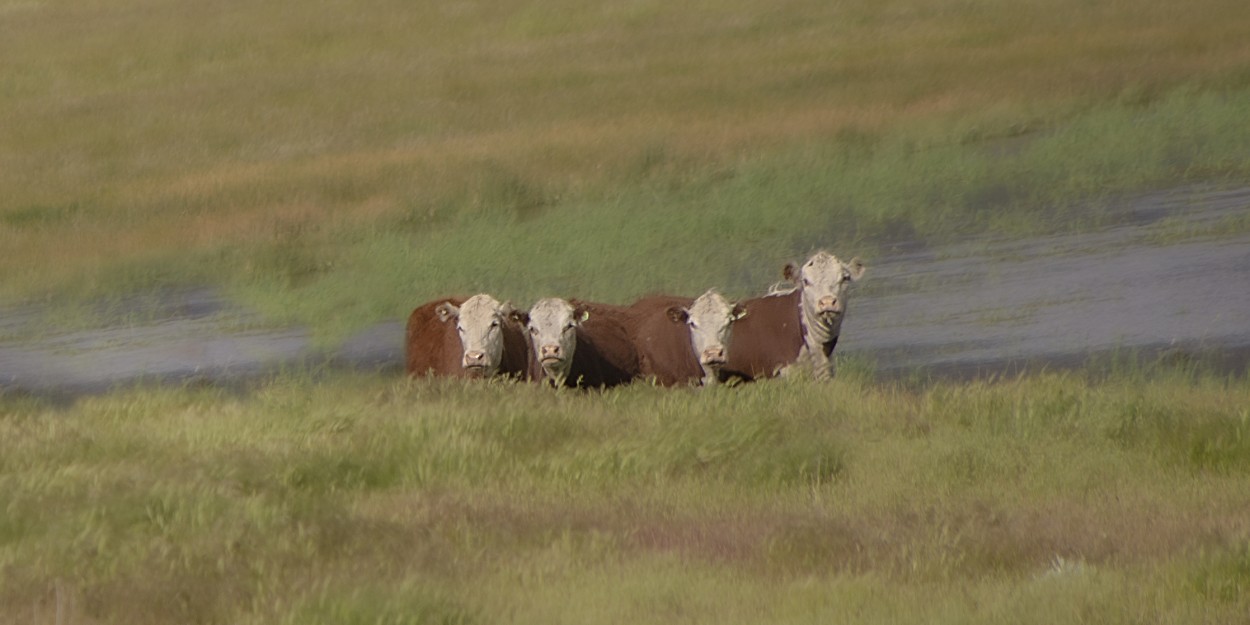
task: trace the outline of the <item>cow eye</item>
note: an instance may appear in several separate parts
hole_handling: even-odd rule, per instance
[[[491,324],[490,328],[496,328],[500,326],[500,322],[498,320],[494,320]]]
[[[805,277],[804,277],[802,281],[804,286],[812,286],[812,283],[813,284],[811,280]]]
[[[565,326],[564,330],[567,331],[575,329],[575,324],[571,322]]]
[[[538,332],[537,328],[533,327],[529,327],[529,334],[537,336]]]

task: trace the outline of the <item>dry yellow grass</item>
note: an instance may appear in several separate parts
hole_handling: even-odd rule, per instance
[[[411,214],[414,206],[453,214],[491,203],[489,176],[513,178],[548,203],[615,195],[632,189],[639,169],[656,165],[679,187],[688,176],[814,146],[836,146],[848,137],[943,136],[944,128],[970,127],[990,136],[1061,124],[1073,114],[1104,102],[1149,100],[1182,86],[1201,89],[1244,86],[1250,78],[1250,16],[1240,0],[1111,3],[1041,0],[1025,2],[934,0],[668,3],[644,0],[609,7],[577,2],[417,5],[391,0],[360,6],[325,0],[304,4],[295,16],[277,3],[230,0],[203,5],[149,0],[90,2],[0,2],[0,54],[7,66],[0,85],[0,274],[7,276],[0,295],[12,299],[108,280],[111,270],[186,256],[188,266],[201,266],[234,248],[266,247],[272,224],[298,221],[311,231],[344,233]],[[211,269],[181,268],[152,281],[226,279]]]

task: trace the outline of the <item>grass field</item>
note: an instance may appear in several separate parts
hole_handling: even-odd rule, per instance
[[[0,249],[0,301],[67,302],[177,285],[217,285],[282,322],[301,322],[331,336],[405,312],[428,297],[486,289],[520,301],[557,293],[619,301],[645,292],[764,287],[783,262],[821,246],[870,258],[883,236],[936,238],[985,230],[1024,232],[1094,225],[1107,218],[1085,200],[1181,181],[1246,180],[1250,173],[1244,112],[1250,97],[1250,20],[1241,0],[1094,2],[1067,0],[888,0],[672,3],[638,0],[606,6],[576,2],[308,2],[294,16],[283,3],[240,2],[0,0]]]
[[[172,0],[0,0],[0,307],[34,301],[71,318],[83,303],[177,287],[213,286],[277,323],[302,323],[329,340],[439,295],[487,290],[523,304],[550,294],[620,301],[645,292],[763,291],[783,264],[819,247],[872,262],[888,240],[1094,228],[1115,218],[1099,200],[1192,181],[1244,185],[1250,178],[1250,14],[1243,0],[953,0],[514,2],[180,2]],[[701,392],[636,386],[604,393],[557,393],[527,385],[416,381],[389,374],[281,375],[241,391],[199,387],[125,388],[60,406],[0,392],[0,623],[960,623],[1239,623],[1250,611],[1250,381],[1184,367],[1078,371],[974,382],[880,381],[852,362],[829,385],[791,379]],[[1231,219],[1214,227],[1242,231],[1250,221]]]
[[[636,386],[604,393],[558,393],[528,385],[413,381],[373,374],[321,380],[285,375],[242,395],[207,389],[123,390],[60,409],[0,396],[0,623],[62,623],[496,623],[714,622],[719,623],[1234,623],[1250,613],[1250,383],[1179,369],[1128,370],[1102,377],[1069,372],[993,382],[880,383],[848,368],[830,385],[791,380],[699,392]]]

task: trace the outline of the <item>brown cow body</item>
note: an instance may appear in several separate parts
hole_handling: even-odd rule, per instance
[[[623,309],[626,329],[638,353],[641,376],[654,379],[657,384],[664,386],[673,386],[698,382],[705,375],[691,344],[689,329],[686,324],[673,319],[669,313],[670,309],[689,307],[695,299],[681,296],[657,295],[643,298]]]
[[[728,361],[721,373],[722,380],[737,378],[745,381],[776,376],[787,366],[798,361],[804,346],[803,329],[801,323],[800,290],[791,293],[765,296],[746,300],[740,303],[745,307],[746,315],[734,324],[734,344],[728,355]],[[836,341],[835,336],[833,342],[827,346],[827,353],[831,354]]]
[[[734,327],[735,345],[720,375],[748,380],[782,374],[791,364],[801,364],[809,368],[816,379],[830,379],[834,374],[835,363],[832,357],[845,315],[848,286],[864,275],[865,267],[857,257],[845,264],[828,252],[818,251],[802,265],[787,264],[783,269],[783,277],[795,286],[792,290],[745,301],[747,315]]]
[[[414,309],[409,317],[406,328],[405,353],[406,372],[412,376],[479,377],[477,373],[470,371],[463,366],[464,351],[454,320],[449,322],[439,319],[437,308],[447,303],[456,306],[462,305],[468,298],[462,297],[450,297],[430,301]],[[529,345],[522,328],[518,322],[503,324],[504,348],[498,374],[515,377],[524,377],[528,376]]]
[[[581,317],[582,313],[588,313],[585,319],[577,323],[575,329],[576,341],[567,375],[563,381],[564,387],[605,388],[629,383],[640,375],[638,354],[626,329],[627,316],[621,307],[610,305],[571,300],[576,316]],[[538,347],[534,347],[534,358],[530,358],[529,373],[533,379],[548,379],[538,357]]]

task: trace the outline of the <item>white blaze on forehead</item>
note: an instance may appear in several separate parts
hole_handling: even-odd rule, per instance
[[[686,311],[688,324],[695,353],[701,363],[708,364],[712,362],[721,363],[726,359],[731,336],[732,324],[740,316],[734,305],[713,289],[698,297]]]
[[[530,310],[528,328],[531,338],[535,357],[544,368],[548,375],[562,382],[570,369],[576,345],[576,328],[580,320],[573,305],[567,301],[559,298],[547,298],[538,301]]]
[[[498,370],[502,357],[504,339],[502,329],[505,318],[505,305],[486,294],[479,294],[468,299],[458,309],[457,327],[464,352],[463,365],[467,367],[481,366],[485,375],[492,375]]]

